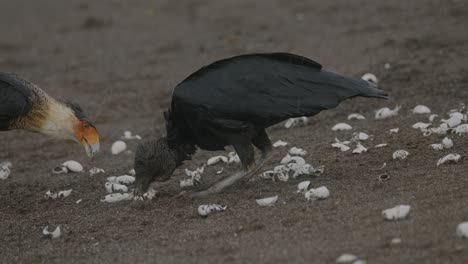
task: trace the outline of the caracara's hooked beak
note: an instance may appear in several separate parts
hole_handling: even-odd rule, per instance
[[[99,140],[99,136],[95,127],[86,120],[78,120],[74,127],[74,133],[77,140],[81,143],[85,150],[89,158],[93,158],[99,151],[100,147]]]

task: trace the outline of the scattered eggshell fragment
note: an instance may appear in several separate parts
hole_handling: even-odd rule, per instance
[[[131,193],[113,193],[105,196],[104,199],[101,199],[101,202],[106,202],[111,203],[123,201],[129,200],[133,199],[133,194]]]
[[[134,169],[132,169],[129,171],[129,175],[134,176],[136,175],[136,173]]]
[[[427,106],[423,105],[417,105],[412,111],[413,114],[426,114],[431,113],[431,111]]]
[[[294,172],[292,176],[294,178],[295,178],[301,175],[309,175],[315,172],[314,168],[309,164],[302,164],[290,163],[287,165],[290,169],[290,170]]]
[[[384,119],[398,115],[398,113],[401,107],[397,105],[392,111],[391,109],[386,107],[384,108],[379,109],[376,111],[375,118],[379,120]]]
[[[282,141],[283,140],[280,140],[276,141],[274,144],[273,142],[273,147],[282,147],[288,145],[288,142]]]
[[[48,227],[47,225],[43,230],[42,232],[44,237],[46,238],[50,238],[54,239],[60,237],[62,233],[61,230],[60,226],[57,226],[55,230],[53,232],[49,232]]]
[[[107,181],[113,183],[123,184],[127,185],[131,184],[135,181],[135,177],[133,176],[127,175],[124,175],[120,176],[112,176],[107,178]]]
[[[432,122],[433,122],[436,117],[438,117],[438,115],[436,114],[431,114],[429,117],[429,121]]]
[[[297,164],[303,165],[301,164],[306,164],[305,160],[301,157],[294,156],[290,156],[288,153],[280,162],[280,164],[287,164],[293,162]]]
[[[128,192],[128,187],[124,185],[118,183],[106,182],[105,185],[105,187],[108,193],[119,192]]]
[[[53,192],[49,190],[48,190],[45,195],[44,198],[47,199],[56,199],[57,197],[57,193]]]
[[[225,163],[229,162],[228,161],[228,158],[224,156],[216,156],[209,158],[207,162],[207,165],[212,166],[210,165],[214,165],[220,162],[221,161]]]
[[[330,196],[330,192],[329,191],[325,186],[320,186],[322,187],[314,188],[310,189],[309,191],[304,194],[305,198],[308,200],[320,200],[328,198]]]
[[[135,139],[140,140],[142,139],[141,136],[137,135],[132,135],[132,132],[130,131],[124,131],[124,135],[121,137],[122,139],[131,140]]]
[[[309,186],[311,182],[309,181],[303,181],[299,183],[297,187],[297,191],[298,193],[302,193],[307,191]]]
[[[287,128],[295,127],[300,126],[304,126],[308,124],[308,118],[304,116],[305,117],[291,118],[289,119],[285,122],[284,127]]]
[[[348,120],[363,120],[366,118],[362,115],[357,113],[353,113],[347,116]]]
[[[360,78],[366,81],[374,83],[378,83],[377,77],[374,74],[370,73],[366,73]]]
[[[295,147],[293,147],[287,152],[292,155],[296,155],[303,156],[307,154],[307,151],[303,149]]]
[[[68,189],[68,190],[59,191],[57,197],[59,198],[63,198],[67,197],[72,193],[72,189]]]
[[[198,208],[198,214],[203,217],[205,217],[214,212],[221,212],[226,210],[227,208],[227,206],[223,206],[218,204],[208,204],[206,205],[200,205]]]
[[[90,169],[89,172],[90,176],[93,176],[101,173],[105,173],[105,171],[103,169],[95,167],[94,167]]]
[[[439,150],[437,151],[442,150],[444,149],[444,146],[441,144],[432,144],[431,143],[430,148],[434,150]]]
[[[363,144],[358,143],[357,144],[356,148],[351,152],[354,154],[360,154],[366,152],[367,152],[367,148],[362,145]]]
[[[447,124],[449,128],[453,128],[456,127],[462,123],[462,118],[461,120],[458,116],[454,116],[447,119],[442,119],[441,121],[446,124]]]
[[[4,162],[0,163],[0,180],[6,180],[9,176],[11,173],[10,167],[12,166],[12,163],[8,161],[6,162]]]
[[[356,261],[357,259],[357,257],[356,256],[352,254],[346,254],[348,253],[344,254],[343,254],[336,259],[336,263],[342,264],[347,263],[352,263]]]
[[[459,224],[458,225],[456,229],[456,234],[461,238],[468,238],[468,222],[463,222]]]
[[[459,120],[463,120],[465,119],[465,115],[464,115],[461,113],[457,111],[455,112],[453,112],[449,113],[450,118],[459,119]]]
[[[179,184],[180,188],[185,188],[194,186],[194,182],[193,178],[189,178],[185,179],[181,179]]]
[[[367,262],[366,261],[362,259],[359,259],[355,261],[351,264],[367,264]]]
[[[389,130],[390,134],[397,133],[399,132],[399,128],[394,128]]]
[[[346,123],[339,123],[332,127],[333,132],[334,131],[338,131],[351,130],[352,128],[352,126]]]
[[[256,203],[260,206],[262,207],[266,207],[273,206],[276,202],[278,199],[278,195],[274,196],[260,199],[256,199]]]
[[[82,199],[80,199],[75,202],[77,204],[78,204],[82,202]]]
[[[369,137],[369,135],[365,133],[361,132],[357,133],[354,133],[353,137],[355,140],[366,141]]]
[[[349,141],[345,141],[341,142],[339,139],[335,138],[335,143],[333,143],[331,144],[333,148],[338,148],[343,152],[345,152],[349,150],[351,148],[347,145],[351,143]]]
[[[465,133],[468,133],[468,124],[462,124],[455,128],[455,133],[459,136],[460,136]]]
[[[398,206],[384,210],[383,209],[382,214],[385,220],[398,220],[405,219],[408,215],[410,211],[411,207],[412,206],[406,205],[398,205]]]
[[[443,147],[446,149],[452,148],[454,145],[453,140],[447,137],[445,137],[442,141]]]
[[[405,150],[398,150],[394,152],[392,156],[394,160],[402,160],[406,159],[409,154],[409,152]]]
[[[433,124],[429,123],[418,122],[416,123],[412,126],[415,129],[426,129]]]
[[[152,188],[149,188],[148,191],[143,194],[143,199],[148,200],[152,200],[155,196],[156,198],[157,191]]]
[[[456,163],[461,159],[461,155],[457,154],[449,154],[445,156],[438,160],[437,165],[438,166],[448,163]]]
[[[380,143],[382,144],[375,145],[374,148],[381,148],[386,147],[389,145],[386,143]]]
[[[391,244],[394,245],[400,244],[402,241],[400,238],[394,238],[391,240]]]
[[[125,151],[127,147],[127,145],[124,141],[120,140],[118,140],[113,143],[111,147],[111,152],[113,155],[117,155]]]
[[[79,172],[83,171],[83,167],[79,162],[71,160],[64,162],[62,165],[68,169],[68,171],[73,172]]]
[[[227,163],[229,164],[234,163],[240,163],[240,158],[237,153],[233,152],[229,152],[231,153],[228,153],[228,159]]]
[[[69,171],[65,166],[61,165],[60,165],[56,167],[52,170],[52,173],[57,174],[59,174],[68,173]]]

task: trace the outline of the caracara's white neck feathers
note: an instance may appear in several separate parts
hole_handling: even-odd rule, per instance
[[[49,97],[48,100],[48,106],[46,110],[45,117],[41,124],[40,131],[45,134],[47,134],[56,138],[73,139],[73,124],[76,120],[75,114],[72,112],[74,111],[64,104],[54,99]]]

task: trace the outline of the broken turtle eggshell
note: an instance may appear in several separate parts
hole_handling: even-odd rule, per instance
[[[68,189],[68,190],[59,191],[57,195],[58,198],[63,198],[67,197],[72,193],[72,189]]]
[[[45,199],[56,199],[58,195],[56,194],[58,193],[53,192],[49,190],[48,190],[44,196]]]
[[[449,154],[445,156],[438,160],[437,165],[438,166],[448,163],[456,163],[461,159],[461,155],[457,154]]]
[[[278,199],[278,195],[274,196],[260,199],[256,199],[256,203],[260,206],[263,207],[267,207],[272,206],[276,203]]]
[[[118,183],[106,182],[105,185],[105,187],[108,193],[119,192],[128,192],[128,187],[124,185]]]
[[[332,128],[333,131],[340,131],[351,130],[352,128],[352,126],[346,123],[339,123],[335,125]]]
[[[433,122],[436,117],[438,117],[438,115],[436,114],[431,114],[428,119],[429,119],[430,122]]]
[[[335,143],[333,143],[331,144],[333,148],[338,148],[343,152],[347,151],[351,148],[347,145],[351,142],[347,141],[344,141],[342,142],[337,138],[335,138]]]
[[[308,117],[302,116],[304,117],[292,118],[289,119],[285,122],[284,127],[287,128],[288,128],[300,126],[304,126],[308,124]]]
[[[214,212],[221,212],[226,210],[227,208],[227,206],[223,206],[218,204],[207,204],[205,205],[200,205],[198,208],[198,214],[203,217],[205,217]]]
[[[441,144],[432,144],[431,143],[430,148],[434,150],[439,150],[437,151],[442,150],[444,149],[444,146]]]
[[[237,153],[233,152],[229,152],[231,153],[228,153],[228,159],[227,163],[229,164],[236,163],[240,163],[240,158]]]
[[[306,164],[304,158],[295,156],[290,156],[288,153],[280,162],[280,164],[287,164],[293,162],[297,164]]]
[[[463,238],[468,238],[468,222],[463,222],[459,224],[458,225],[456,229],[456,233],[458,237]]]
[[[303,149],[295,147],[293,147],[287,152],[292,155],[296,155],[303,156],[307,154],[307,151]]]
[[[366,141],[369,137],[369,135],[365,133],[361,132],[357,133],[354,133],[353,139],[354,138],[355,140]]]
[[[133,183],[135,181],[135,177],[133,176],[127,175],[124,175],[120,176],[112,176],[107,178],[107,181],[112,183],[116,183],[128,185]]]
[[[377,78],[374,74],[370,73],[366,73],[360,78],[362,79],[369,82],[376,83],[376,84],[378,83],[378,79]]]
[[[106,202],[111,203],[123,201],[129,200],[133,199],[133,194],[129,193],[113,193],[105,196],[104,199],[101,199],[101,202]]]
[[[310,189],[309,191],[304,194],[305,198],[308,200],[320,200],[328,198],[330,196],[330,192],[329,191],[325,186],[320,186],[322,187],[314,188]]]
[[[355,255],[346,253],[344,254],[343,254],[336,259],[336,263],[341,264],[349,263],[353,263],[358,259]]]
[[[392,156],[393,158],[393,160],[402,160],[406,159],[409,154],[409,152],[405,150],[398,150],[394,152]]]
[[[273,147],[282,147],[288,145],[288,142],[282,141],[283,140],[280,140],[276,141],[274,144],[273,142]]]
[[[461,136],[463,134],[468,133],[468,124],[462,124],[455,128],[455,133],[459,136]]]
[[[6,166],[4,167],[0,167],[0,180],[5,180],[10,176],[11,172],[11,171],[8,166],[7,168]]]
[[[308,190],[308,186],[309,187],[311,182],[309,181],[303,181],[299,183],[297,187],[297,192],[300,193],[306,192]]]
[[[347,119],[350,120],[363,120],[366,118],[362,115],[357,113],[353,113],[349,115],[348,115]]]
[[[111,152],[113,155],[117,155],[125,151],[127,147],[127,145],[124,141],[120,140],[118,140],[113,143],[111,147]]]
[[[210,165],[214,165],[220,162],[221,161],[225,163],[229,162],[228,161],[228,158],[224,156],[223,156],[219,155],[221,156],[216,156],[212,157],[207,160],[207,165],[212,166]]]
[[[418,122],[416,123],[412,126],[414,129],[425,129],[432,125],[433,124],[429,123]]]
[[[89,172],[90,176],[93,176],[101,173],[105,173],[105,171],[103,169],[95,167],[94,167],[90,169]]]
[[[458,116],[453,116],[446,120],[445,119],[441,121],[448,125],[449,128],[453,128],[456,127],[461,124],[462,120],[463,119],[458,118]]]
[[[454,145],[453,140],[447,137],[445,137],[442,141],[443,147],[446,149],[452,148]]]
[[[390,134],[397,133],[399,132],[399,128],[394,128],[389,130]]]
[[[398,220],[405,219],[408,215],[410,211],[411,207],[412,206],[406,205],[398,205],[398,206],[384,210],[383,209],[382,214],[385,220]]]
[[[53,238],[51,239],[59,238],[61,235],[62,234],[60,226],[57,226],[55,230],[51,232],[49,232],[48,227],[47,225],[43,230],[42,232],[44,237],[47,238]]]
[[[79,162],[71,160],[64,162],[62,165],[68,169],[68,171],[73,172],[81,172],[83,171],[83,167]]]
[[[375,119],[379,120],[384,119],[398,115],[398,113],[401,107],[397,105],[392,111],[390,108],[385,107],[377,110],[375,115]]]
[[[362,145],[363,144],[358,143],[357,144],[356,148],[351,152],[354,154],[360,154],[366,152],[367,152],[367,148]]]
[[[417,105],[412,111],[413,114],[427,114],[431,113],[431,111],[427,106],[423,105]]]
[[[389,145],[386,143],[380,143],[382,144],[375,145],[374,148],[381,148],[386,147]]]

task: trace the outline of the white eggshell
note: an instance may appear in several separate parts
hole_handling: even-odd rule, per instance
[[[406,218],[410,212],[411,206],[407,205],[398,205],[398,206],[384,210],[383,209],[382,214],[385,220],[398,220]]]
[[[10,168],[12,167],[12,163],[9,161],[4,161],[6,162],[1,162],[0,164],[0,168]]]
[[[198,208],[198,214],[203,217],[205,217],[214,212],[221,212],[226,210],[227,208],[227,206],[223,206],[218,204],[207,204],[205,205],[200,205]]]
[[[369,137],[369,135],[365,133],[361,132],[357,133],[354,134],[354,139],[362,141],[366,141]]]
[[[412,126],[414,129],[425,129],[432,125],[433,124],[429,123],[418,122],[416,123]]]
[[[106,182],[105,185],[105,187],[108,193],[119,192],[128,192],[128,187],[124,185],[118,183]]]
[[[124,201],[133,199],[133,194],[129,193],[113,193],[105,196],[104,199],[101,199],[101,202],[106,202],[110,203]]]
[[[362,145],[363,144],[358,143],[356,147],[352,152],[354,154],[360,154],[366,152],[367,152],[367,148]]]
[[[240,157],[236,154],[238,153],[233,152],[229,152],[231,153],[228,153],[228,157],[229,157],[227,162],[228,164],[235,163],[240,163]]]
[[[112,176],[107,178],[107,181],[113,183],[123,184],[127,185],[131,184],[135,181],[135,177],[133,176],[127,175],[124,175],[120,176]]]
[[[6,166],[4,167],[0,167],[0,180],[6,180],[9,176],[11,173],[11,171],[8,166],[7,168]]]
[[[452,128],[456,127],[461,124],[462,120],[463,119],[461,119],[457,116],[453,116],[446,120],[443,120],[441,121],[448,125],[448,127]]]
[[[438,115],[437,114],[433,114],[429,116],[429,121],[432,122],[433,122],[436,117],[438,117]]]
[[[308,186],[309,187],[311,182],[309,181],[303,181],[299,183],[297,187],[297,192],[300,193],[304,192],[308,190]]]
[[[437,151],[442,150],[444,149],[444,146],[441,144],[432,144],[431,143],[430,148],[434,150],[439,150]]]
[[[129,171],[129,175],[134,176],[136,175],[136,173],[134,169],[132,169]]]
[[[391,240],[391,244],[394,245],[400,244],[402,242],[401,238],[394,238]]]
[[[454,145],[453,140],[447,137],[445,137],[442,141],[443,147],[446,149],[452,148]]]
[[[374,74],[370,73],[366,73],[360,78],[366,81],[374,83],[378,83],[378,79],[377,78]]]
[[[82,199],[80,199],[75,202],[76,204],[80,204],[82,201]]]
[[[180,188],[185,188],[194,186],[194,183],[193,178],[189,178],[181,180],[179,186],[180,184]]]
[[[308,118],[304,116],[304,117],[295,118],[291,118],[286,121],[284,125],[285,128],[289,128],[299,126],[304,126],[308,124]]]
[[[465,116],[462,113],[458,112],[453,112],[449,114],[450,118],[458,119],[460,120],[464,120]]]
[[[336,263],[342,264],[343,263],[352,263],[357,260],[357,258],[356,256],[352,254],[346,254],[348,253],[344,254],[343,254],[336,259]]]
[[[56,199],[58,196],[58,194],[49,190],[48,190],[44,196],[45,199]]]
[[[68,169],[68,171],[75,172],[79,172],[83,171],[83,166],[79,163],[76,161],[71,160],[63,163],[62,165]]]
[[[221,161],[225,163],[229,162],[228,161],[228,158],[224,156],[216,156],[209,158],[207,162],[207,165],[212,166],[210,165],[214,165],[220,162]]]
[[[45,237],[53,238],[54,239],[60,237],[62,233],[61,230],[60,226],[57,226],[55,230],[53,232],[49,232],[48,227],[47,225],[43,230],[42,232]]]
[[[468,238],[468,222],[463,222],[457,225],[456,232],[457,236],[458,236],[462,238]]]
[[[406,159],[409,154],[409,152],[405,150],[398,150],[394,152],[392,156],[394,160],[402,160]]]
[[[94,167],[90,169],[89,172],[90,176],[93,176],[101,173],[105,173],[105,171],[103,169],[95,167]]]
[[[72,193],[72,189],[68,189],[68,190],[59,191],[57,195],[58,198],[63,198],[67,197]]]
[[[295,178],[301,175],[309,175],[313,173],[314,172],[314,168],[309,164],[302,164],[290,163],[286,165],[290,168],[290,170],[294,172],[293,174],[293,178]]]
[[[127,147],[127,145],[124,141],[118,140],[113,143],[111,148],[111,152],[113,155],[117,155],[125,151]]]
[[[377,110],[375,115],[375,119],[379,119],[378,120],[384,119],[398,115],[399,109],[400,111],[401,106],[397,106],[392,110],[388,108],[387,107],[383,108]]]
[[[375,145],[374,148],[381,148],[386,147],[389,145],[386,143],[380,143],[382,144]]]
[[[448,163],[456,163],[461,159],[461,155],[457,154],[449,154],[445,156],[438,160],[437,165],[438,166]]]
[[[282,147],[288,145],[288,143],[284,141],[280,140],[276,141],[274,144],[273,142],[273,147]]]
[[[462,124],[455,128],[455,133],[460,136],[465,133],[468,133],[468,124]]]
[[[363,120],[366,118],[362,115],[357,113],[353,113],[349,115],[348,115],[347,119],[350,120]]]
[[[334,131],[338,131],[351,130],[352,128],[352,126],[346,123],[339,123],[332,127],[333,132]]]
[[[295,147],[293,147],[287,152],[292,155],[296,155],[303,156],[307,154],[307,153],[308,152],[303,149]]]
[[[278,195],[274,196],[260,199],[256,199],[256,203],[260,206],[264,207],[273,206],[276,202],[278,199]]]
[[[415,114],[426,114],[431,113],[431,111],[427,106],[423,105],[418,105],[411,111]]]
[[[390,134],[394,133],[398,133],[399,132],[399,128],[394,128],[389,130]]]
[[[309,191],[304,194],[305,198],[308,200],[320,200],[328,198],[330,196],[330,192],[329,191],[325,186],[320,186],[322,187],[314,188],[310,189]]]
[[[341,143],[333,143],[332,146],[333,148],[337,148],[341,150],[343,152],[345,152],[349,150],[350,148],[350,147],[340,142]]]
[[[294,156],[290,156],[288,153],[280,162],[280,164],[287,164],[293,162],[295,162],[297,164],[304,164],[306,163],[304,159],[301,157]]]

